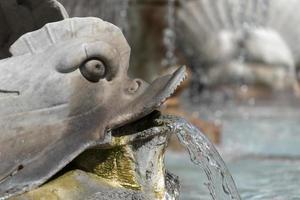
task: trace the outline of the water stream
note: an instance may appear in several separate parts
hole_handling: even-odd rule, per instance
[[[193,125],[184,119],[179,117],[168,116],[163,118],[163,122],[168,128],[172,132],[176,134],[178,138],[182,145],[186,148],[189,153],[191,161],[196,165],[202,168],[206,174],[207,180],[206,185],[213,200],[226,200],[224,199],[240,200],[240,196],[237,189],[234,181],[225,163],[216,149],[212,143],[208,140],[204,134]]]
[[[163,32],[163,44],[165,45],[166,51],[164,59],[162,61],[162,65],[166,67],[170,67],[176,65],[177,61],[176,54],[175,56],[176,42],[176,37],[175,28],[176,24],[175,19],[175,14],[176,10],[175,5],[175,0],[168,0],[167,3],[167,13],[165,17],[166,23],[167,25]]]

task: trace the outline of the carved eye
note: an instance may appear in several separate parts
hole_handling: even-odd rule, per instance
[[[99,80],[105,78],[106,72],[106,68],[104,64],[104,63],[99,60],[91,60],[87,61],[83,64],[80,67],[80,71],[81,73],[88,81],[93,82],[99,82]]]

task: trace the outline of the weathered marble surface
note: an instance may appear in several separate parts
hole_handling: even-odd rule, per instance
[[[41,199],[54,200],[80,200],[84,199],[91,200],[99,200],[97,199],[106,200],[113,200],[111,199],[119,200],[146,199],[144,200],[151,199],[146,197],[146,195],[136,191],[132,190],[126,190],[121,188],[114,185],[110,185],[107,181],[102,179],[96,175],[91,173],[87,173],[80,170],[76,170],[67,173],[53,181],[38,189],[17,197],[11,198],[13,200],[37,200]]]
[[[43,199],[48,200],[80,200],[84,199],[89,200],[152,200],[156,198],[140,191],[131,190],[118,187],[114,185],[110,185],[107,181],[100,178],[96,175],[91,173],[87,173],[80,170],[76,170],[67,173],[55,180],[38,189],[32,191],[20,196],[9,198],[12,200],[39,200]],[[177,185],[176,179],[170,179],[170,183],[176,182]],[[175,187],[173,183],[170,187]]]
[[[167,132],[155,119],[159,117],[159,113],[155,113],[150,116],[133,124],[123,127],[114,133],[118,135],[115,141],[116,147],[107,149],[94,149],[88,150],[79,156],[66,170],[65,174],[37,189],[12,199],[19,200],[36,200],[43,198],[51,200],[54,199],[78,200],[83,199],[139,199],[143,200],[152,199],[162,199],[174,200],[179,198],[179,185],[178,178],[171,174],[165,171],[164,162],[164,155],[171,132]]]

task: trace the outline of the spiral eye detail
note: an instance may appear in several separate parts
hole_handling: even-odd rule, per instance
[[[82,64],[79,69],[80,69],[81,74],[89,81],[95,83],[100,81],[98,80],[105,78],[106,74],[106,67],[102,61],[98,60],[89,60]]]

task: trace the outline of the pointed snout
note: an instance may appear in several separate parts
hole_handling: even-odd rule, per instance
[[[112,115],[109,121],[108,126],[109,129],[117,128],[125,124],[129,123],[133,121],[141,118],[149,114],[160,106],[166,99],[172,95],[172,94],[184,79],[186,71],[185,67],[181,67],[172,74],[166,75],[159,78],[153,81],[150,85],[144,81],[140,79],[129,80],[128,84],[124,84],[126,91],[127,97],[123,99],[118,110]]]

